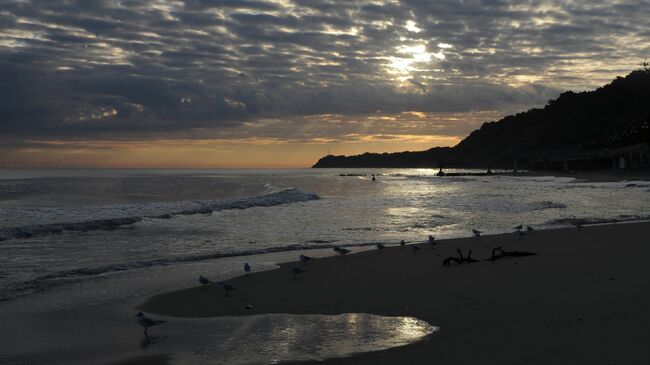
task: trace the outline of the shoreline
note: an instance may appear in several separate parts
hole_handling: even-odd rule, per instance
[[[511,234],[443,240],[431,250],[426,243],[415,255],[410,248],[388,247],[382,252],[368,251],[345,257],[328,257],[309,262],[300,278],[293,280],[287,268],[297,263],[282,263],[279,269],[237,277],[228,282],[240,288],[226,299],[217,287],[201,290],[196,287],[154,296],[138,306],[140,310],[165,316],[194,318],[274,313],[313,314],[367,313],[394,316],[412,316],[441,327],[441,331],[428,341],[381,352],[360,354],[349,358],[325,360],[326,364],[420,362],[433,357],[440,363],[516,363],[635,363],[649,361],[650,355],[642,350],[648,337],[643,323],[650,323],[650,315],[645,312],[650,296],[645,289],[650,288],[650,248],[642,238],[650,234],[650,222],[637,222],[537,231],[523,237]],[[472,248],[472,257],[480,260],[490,256],[491,249],[499,246],[511,250],[535,252],[539,255],[447,267],[442,267],[442,260],[461,248],[465,254]],[[250,303],[254,309],[244,309]]]

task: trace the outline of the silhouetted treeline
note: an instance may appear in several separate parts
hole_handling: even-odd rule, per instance
[[[576,93],[570,91],[563,93],[555,100],[550,100],[546,106],[506,117],[498,121],[485,123],[454,147],[439,147],[417,152],[382,153],[366,153],[355,156],[327,156],[319,160],[313,167],[437,167],[441,165],[448,167],[478,166],[511,167],[515,158],[523,167],[532,155],[550,154],[560,150],[588,150],[619,147],[650,141],[650,69],[635,71],[623,78],[619,77],[609,84],[592,91]]]

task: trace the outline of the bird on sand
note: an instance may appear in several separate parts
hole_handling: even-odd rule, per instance
[[[382,243],[378,243],[377,242],[376,247],[380,252],[385,248],[385,245]]]
[[[313,259],[313,258],[303,254],[302,253],[299,257],[299,260],[304,264]]]
[[[229,296],[230,291],[239,290],[234,286],[224,282],[221,282],[217,284],[225,291],[225,297]]]
[[[296,279],[299,274],[306,272],[306,270],[293,266],[290,269],[290,270],[293,274],[293,278]]]
[[[211,282],[210,280],[203,276],[199,276],[198,282],[199,281],[200,285],[201,284],[203,289],[204,289],[206,285],[210,284]]]
[[[344,248],[340,248],[340,246],[336,251],[339,255],[344,256],[351,252],[350,250]]]
[[[476,237],[480,237],[481,233],[482,233],[484,232],[474,229],[472,229],[472,231],[475,236]]]
[[[137,322],[140,326],[144,327],[144,333],[145,337],[148,337],[148,328],[166,323],[168,321],[160,320],[154,320],[145,316],[141,311],[134,316],[137,318]]]
[[[251,266],[247,263],[245,263],[244,266],[244,270],[247,274],[248,273],[251,271]]]

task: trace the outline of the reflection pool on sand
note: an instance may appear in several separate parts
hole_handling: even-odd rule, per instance
[[[171,353],[173,364],[269,364],[291,361],[321,360],[338,357],[345,357],[358,353],[384,350],[417,342],[434,333],[438,328],[414,317],[392,317],[355,313],[348,313],[337,315],[302,315],[272,314],[243,317],[227,317],[204,319],[188,319],[170,318],[170,322],[161,327],[152,329],[152,341],[142,340],[143,355],[161,352]]]

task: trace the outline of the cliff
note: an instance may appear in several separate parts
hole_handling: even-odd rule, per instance
[[[625,77],[618,77],[609,84],[592,91],[576,93],[568,91],[549,101],[545,107],[533,109],[492,122],[485,123],[454,147],[436,147],[426,151],[390,153],[366,153],[354,156],[325,156],[312,167],[437,167],[441,164],[447,167],[477,166],[510,167],[515,159],[524,165],[533,156],[555,153],[559,150],[590,150],[619,147],[639,143],[650,142],[648,126],[650,122],[650,69],[636,70]]]

